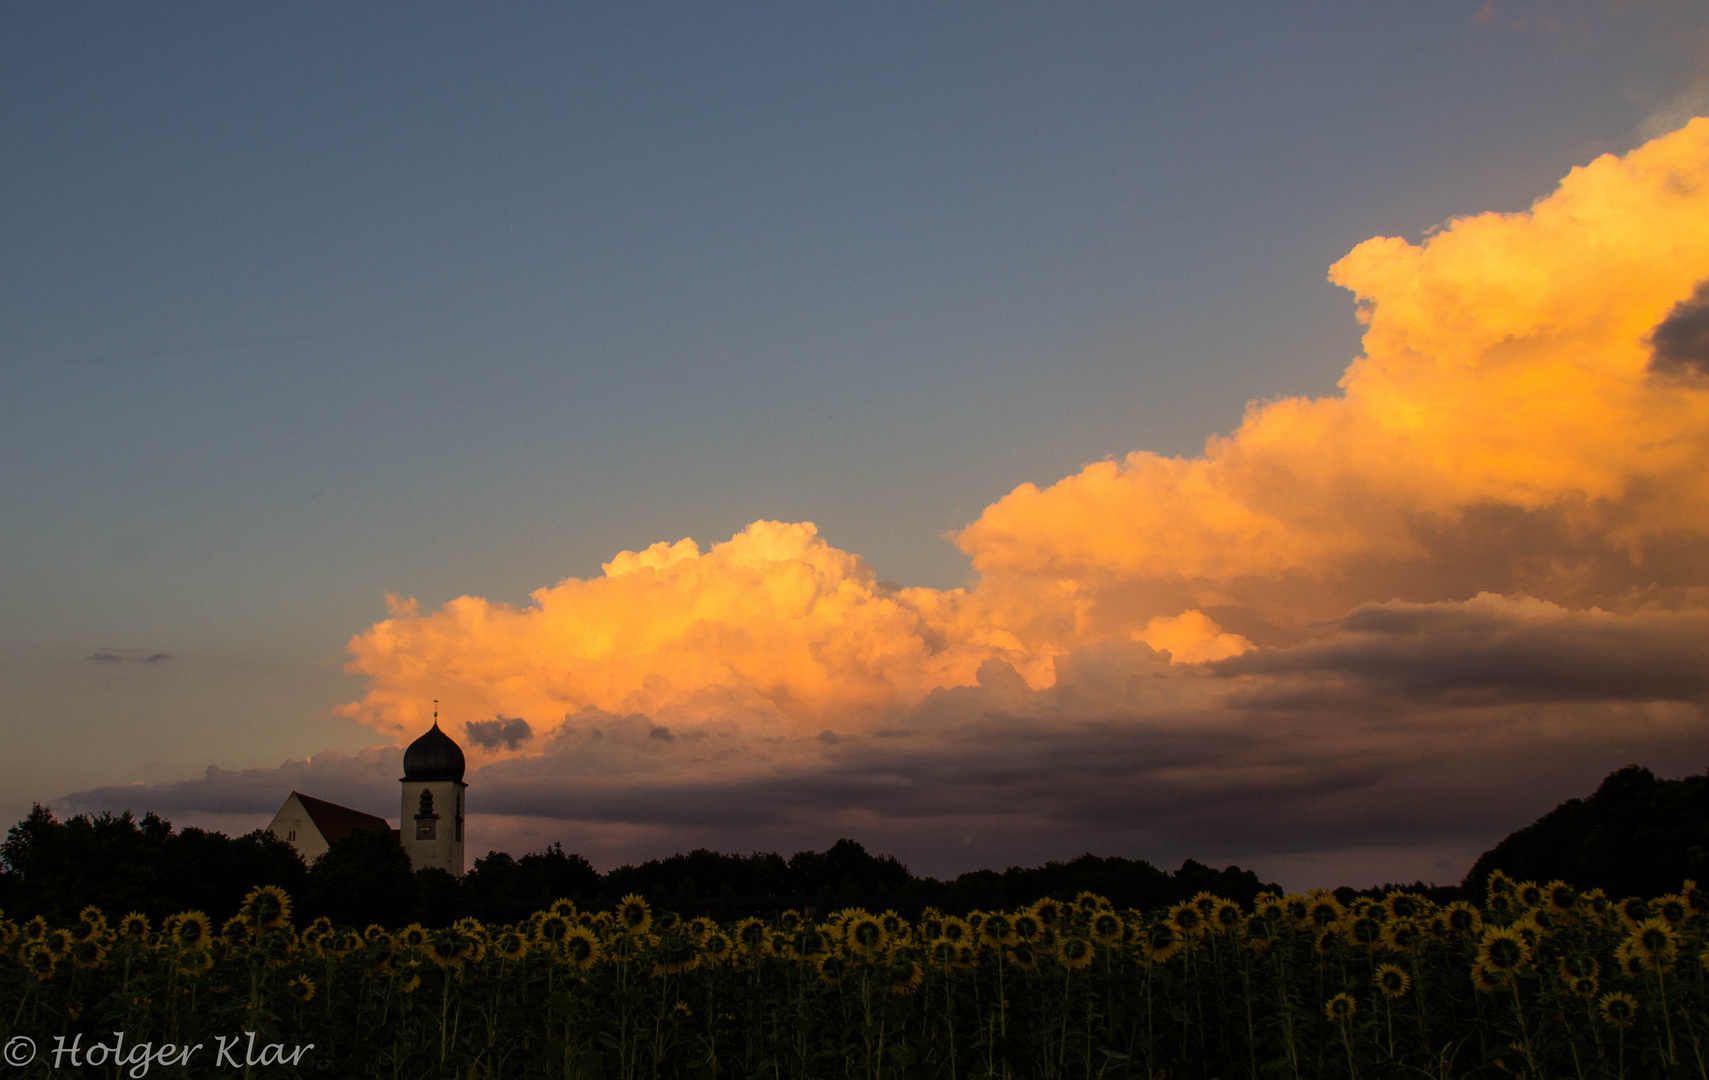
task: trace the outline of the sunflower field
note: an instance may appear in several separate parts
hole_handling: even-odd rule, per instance
[[[290,897],[273,887],[251,891],[240,914],[219,928],[193,910],[156,924],[87,908],[72,927],[0,919],[5,948],[0,1003],[12,1073],[26,1076],[75,1071],[51,1047],[91,1047],[122,1032],[130,1047],[269,1045],[312,1048],[231,1067],[236,1058],[154,1056],[88,1055],[89,1075],[215,1075],[378,1077],[1366,1077],[1709,1077],[1709,894],[1688,882],[1679,893],[1646,900],[1510,880],[1497,872],[1482,906],[1436,903],[1404,890],[1342,904],[1333,894],[1261,895],[1249,908],[1207,893],[1160,911],[1116,910],[1096,894],[959,917],[927,910],[913,923],[892,912],[842,911],[817,921],[793,911],[726,924],[654,911],[637,895],[596,913],[564,900],[512,926],[465,920],[444,929],[293,925]],[[20,1036],[40,1049],[27,1065],[9,1055]]]

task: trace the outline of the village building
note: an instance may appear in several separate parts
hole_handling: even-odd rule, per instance
[[[337,841],[356,829],[371,829],[395,832],[384,818],[293,791],[268,826],[268,832],[292,845],[306,862],[311,862]]]
[[[312,861],[355,829],[387,830],[397,836],[414,869],[437,867],[460,877],[464,871],[465,757],[459,745],[439,728],[436,714],[433,726],[406,749],[403,760],[400,829],[393,829],[385,818],[293,791],[268,826],[268,832],[292,845],[307,863]]]

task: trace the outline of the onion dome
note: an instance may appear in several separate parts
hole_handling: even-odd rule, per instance
[[[441,730],[436,721],[431,729],[416,740],[406,749],[403,760],[404,780],[413,781],[449,780],[461,781],[465,771],[465,757],[459,745]]]

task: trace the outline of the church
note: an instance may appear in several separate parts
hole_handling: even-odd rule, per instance
[[[408,746],[403,757],[400,828],[394,831],[386,819],[293,791],[268,826],[268,832],[292,845],[306,861],[311,861],[355,829],[385,829],[397,835],[415,870],[436,866],[460,877],[464,873],[465,758],[461,747],[439,728],[436,711],[433,727]]]

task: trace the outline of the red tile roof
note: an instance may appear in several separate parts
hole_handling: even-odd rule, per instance
[[[386,819],[293,791],[326,842],[330,845],[356,829],[375,829],[393,831]]]

